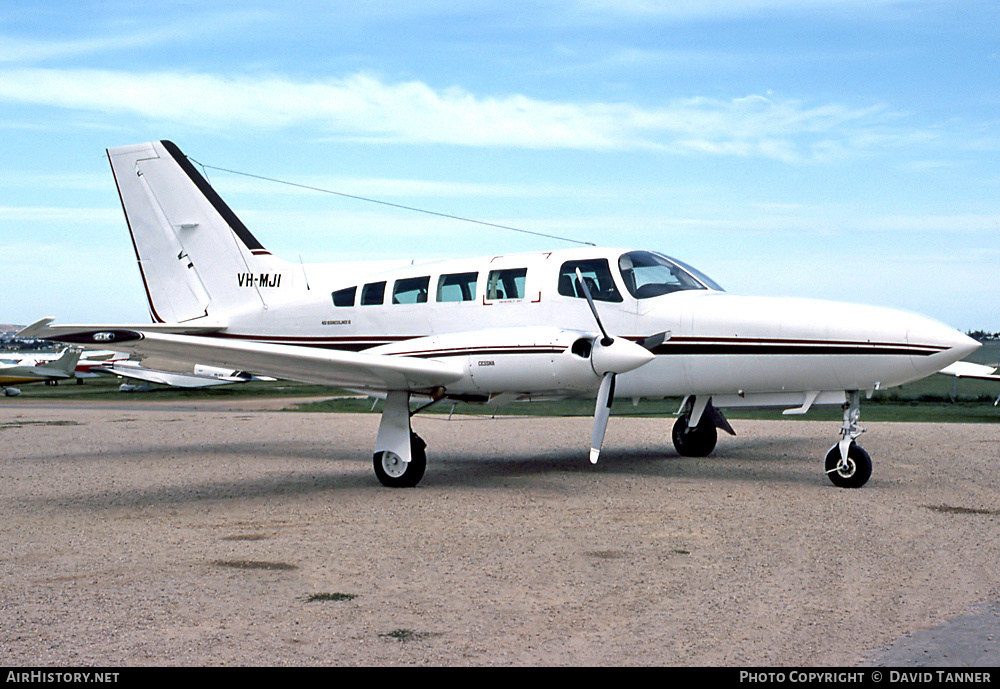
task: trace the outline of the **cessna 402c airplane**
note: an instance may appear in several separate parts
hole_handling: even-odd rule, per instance
[[[921,316],[883,308],[792,298],[765,298],[730,295],[699,271],[657,252],[596,247],[461,260],[376,262],[317,265],[284,262],[268,252],[174,144],[166,141],[108,149],[154,323],[143,325],[53,325],[50,317],[28,327],[22,334],[83,346],[183,359],[297,381],[346,387],[386,399],[374,448],[374,471],[384,486],[416,486],[426,469],[425,443],[411,431],[411,416],[436,401],[482,403],[575,397],[597,398],[589,460],[598,461],[613,399],[682,397],[684,401],[671,438],[682,456],[706,456],[715,448],[718,428],[734,433],[720,410],[729,407],[785,407],[785,413],[804,413],[814,405],[841,405],[845,413],[839,439],[825,457],[825,472],[836,486],[859,487],[871,476],[871,458],[857,443],[860,393],[917,380],[961,359],[980,345],[956,330]],[[411,401],[428,403],[412,411]]]

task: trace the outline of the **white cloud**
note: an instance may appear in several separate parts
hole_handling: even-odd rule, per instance
[[[114,208],[78,208],[66,206],[0,206],[0,222],[23,223],[107,223],[120,218],[120,213],[116,213]]]
[[[767,14],[798,15],[808,13],[839,13],[854,16],[884,7],[890,7],[900,4],[897,0],[668,0],[576,0],[573,4],[583,12],[588,13],[621,15],[645,18],[674,19],[678,20],[734,18]]]
[[[274,18],[272,13],[253,9],[224,12],[201,12],[182,21],[171,21],[160,23],[145,21],[132,21],[122,16],[113,17],[106,22],[105,33],[83,38],[31,38],[0,35],[0,63],[30,63],[110,53],[169,44],[176,45],[178,41],[188,41],[205,36],[239,32],[249,26],[266,22]]]
[[[815,159],[835,151],[845,154],[886,138],[870,134],[886,117],[877,107],[854,109],[832,103],[812,107],[791,99],[783,101],[755,95],[728,100],[704,98],[677,99],[657,107],[640,107],[627,103],[542,101],[518,94],[484,98],[457,87],[435,89],[421,82],[388,83],[372,75],[358,74],[339,79],[298,81],[279,75],[220,76],[215,74],[167,72],[138,73],[89,69],[15,69],[0,71],[0,100],[61,109],[79,110],[222,131],[234,127],[274,129],[302,126],[314,126],[323,137],[386,143],[445,144],[472,146],[606,150],[650,149],[770,158],[788,162]]]

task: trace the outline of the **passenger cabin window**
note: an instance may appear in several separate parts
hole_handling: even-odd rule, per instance
[[[451,274],[441,275],[438,282],[436,297],[438,302],[454,302],[471,301],[476,298],[476,285],[478,277],[478,272]]]
[[[382,281],[363,285],[361,296],[361,305],[383,305],[386,282]]]
[[[333,292],[332,295],[333,302],[335,307],[350,307],[354,305],[357,288],[355,287],[351,287]]]
[[[588,260],[569,261],[563,264],[560,270],[558,289],[560,295],[579,298],[585,298],[585,294],[581,288],[576,274],[578,269],[594,301],[620,302],[624,301],[615,283],[607,259],[593,259]]]
[[[714,281],[691,268],[659,254],[645,251],[637,251],[624,254],[619,258],[619,266],[622,277],[627,289],[632,296],[638,299],[650,298],[678,291],[708,289],[723,290]]]
[[[488,278],[486,300],[501,300],[524,299],[527,268],[496,270],[490,272]]]
[[[420,277],[401,279],[396,281],[393,288],[392,301],[393,304],[406,304],[427,303],[429,280],[429,276]]]

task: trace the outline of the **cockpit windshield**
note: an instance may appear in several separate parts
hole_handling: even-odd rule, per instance
[[[626,287],[632,296],[638,299],[644,299],[679,291],[708,289],[722,291],[720,286],[702,273],[680,262],[657,253],[645,251],[634,251],[623,254],[619,260],[619,268]]]

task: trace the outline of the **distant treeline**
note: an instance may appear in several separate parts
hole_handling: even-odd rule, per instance
[[[995,340],[1000,339],[1000,332],[992,333],[980,330],[975,330],[973,331],[967,331],[966,335],[978,341],[983,342],[987,340]]]
[[[31,338],[21,338],[14,336],[16,331],[0,334],[0,350],[9,351],[32,351],[51,350],[55,348],[54,343],[39,339]],[[20,330],[21,326],[14,326]]]

